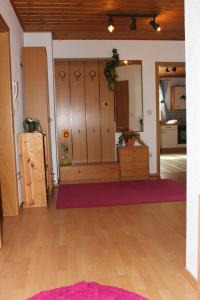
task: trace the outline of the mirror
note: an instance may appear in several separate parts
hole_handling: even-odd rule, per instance
[[[116,67],[116,71],[117,77],[115,84],[115,115],[116,125],[117,131],[121,131],[122,128],[128,128],[134,131],[143,131],[143,108],[142,85],[142,61],[132,61],[120,61],[120,65]]]

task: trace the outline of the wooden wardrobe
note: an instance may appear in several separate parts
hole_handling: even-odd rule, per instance
[[[55,68],[56,92],[56,109],[57,113],[56,117],[57,123],[58,141],[59,159],[61,163],[61,144],[64,140],[63,136],[63,132],[66,128],[70,131],[70,135],[67,140],[69,151],[70,160],[75,164],[82,163],[88,164],[93,163],[111,162],[115,161],[115,133],[114,110],[114,96],[113,91],[109,90],[104,75],[105,60],[79,60],[77,61],[55,61]]]
[[[9,30],[0,15],[0,173],[1,187],[3,207],[3,212],[4,216],[14,216],[18,215],[18,196],[17,173],[16,162],[15,139],[13,110],[12,87],[11,69],[10,50],[10,39]]]
[[[25,118],[30,117],[37,118],[40,122],[43,131],[45,131],[47,139],[47,157],[49,169],[48,174],[48,180],[50,183],[49,188],[49,192],[51,192],[52,186],[52,167],[51,146],[50,127],[49,104],[48,83],[47,60],[46,47],[23,47],[23,69],[24,91],[24,114]]]

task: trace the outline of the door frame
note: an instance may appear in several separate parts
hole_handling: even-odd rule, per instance
[[[166,67],[170,65],[170,66],[175,67],[185,67],[185,62],[168,62],[164,61],[166,62],[155,62],[155,74],[156,92],[156,124],[157,150],[157,176],[160,176],[160,128],[159,111],[159,67],[162,66]]]
[[[1,42],[3,46],[2,55],[3,59],[0,60],[2,73],[5,74],[5,79],[1,87],[1,98],[0,100],[4,109],[5,114],[2,114],[4,117],[1,124],[2,132],[6,132],[7,134],[0,136],[0,141],[2,149],[2,154],[0,163],[1,169],[1,185],[3,208],[3,212],[4,216],[17,216],[19,212],[18,192],[17,175],[16,163],[15,134],[14,130],[13,109],[12,85],[11,66],[10,43],[10,30],[2,16],[0,14],[0,36]]]

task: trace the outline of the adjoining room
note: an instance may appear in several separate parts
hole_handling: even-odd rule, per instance
[[[159,65],[159,109],[160,131],[160,170],[161,178],[176,178],[185,182],[186,178],[186,114],[186,88],[185,67],[184,63],[168,63],[166,62]]]

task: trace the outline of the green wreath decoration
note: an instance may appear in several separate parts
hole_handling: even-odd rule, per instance
[[[114,84],[116,80],[117,76],[115,69],[119,64],[119,54],[117,53],[117,49],[113,49],[112,52],[113,53],[112,58],[111,60],[107,61],[105,66],[104,73],[106,79],[108,83],[108,88],[111,90],[115,89],[114,88]]]

